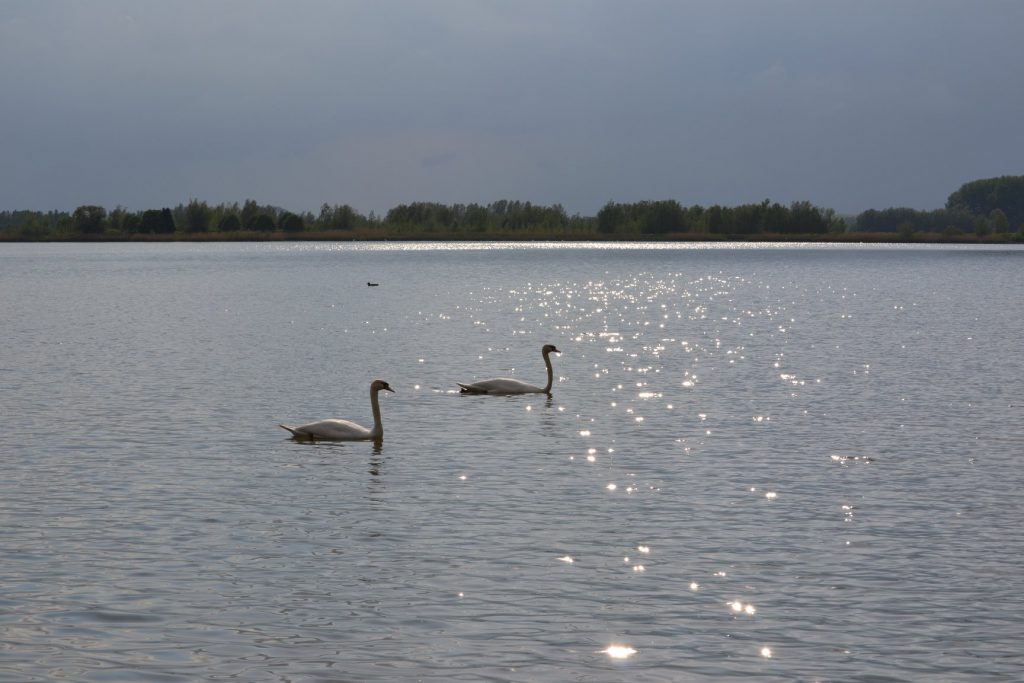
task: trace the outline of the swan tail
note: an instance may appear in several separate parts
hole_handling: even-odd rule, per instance
[[[489,393],[486,391],[474,386],[458,383],[461,388],[460,393],[465,394],[484,394]]]
[[[308,435],[304,434],[293,427],[288,426],[283,424],[279,424],[280,427],[290,432],[294,438],[308,438]]]

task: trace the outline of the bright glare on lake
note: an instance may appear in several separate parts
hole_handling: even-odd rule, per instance
[[[1024,467],[1024,250],[1018,248],[771,245],[555,245],[269,243],[265,244],[0,244],[0,681],[515,681],[1016,681],[1024,670],[1024,572]],[[380,376],[396,391],[381,396],[383,443],[297,443],[276,425],[337,417],[370,425],[369,382]],[[543,343],[555,344],[553,395],[461,396],[457,383],[504,376],[544,384]]]

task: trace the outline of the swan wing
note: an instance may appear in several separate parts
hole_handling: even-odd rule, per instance
[[[327,419],[294,427],[286,425],[279,425],[283,428],[288,430],[297,438],[303,438],[333,440],[363,440],[373,438],[371,430],[348,420],[334,419]]]
[[[506,395],[511,394],[544,393],[542,388],[534,386],[513,378],[493,378],[469,384],[458,383],[462,389],[461,393],[476,394]]]

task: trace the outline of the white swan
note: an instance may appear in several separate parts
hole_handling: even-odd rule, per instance
[[[536,393],[550,394],[553,381],[553,370],[549,356],[552,352],[561,353],[554,345],[547,344],[542,347],[542,353],[547,371],[547,384],[543,387],[534,386],[513,378],[494,378],[468,384],[458,383],[461,388],[461,393],[468,394],[478,394],[501,395]]]
[[[294,438],[302,440],[324,440],[347,441],[378,439],[382,438],[383,430],[378,397],[378,393],[382,390],[393,392],[387,382],[377,379],[370,384],[370,394],[373,419],[373,427],[369,429],[348,420],[336,419],[327,419],[298,426],[278,425],[291,432]]]

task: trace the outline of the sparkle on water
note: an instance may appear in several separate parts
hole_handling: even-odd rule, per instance
[[[614,659],[626,659],[637,653],[637,650],[628,645],[609,645],[605,650],[601,651],[603,653]]]

